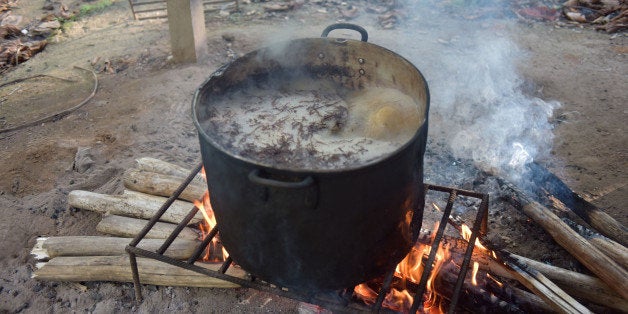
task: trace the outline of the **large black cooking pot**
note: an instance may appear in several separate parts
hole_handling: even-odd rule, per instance
[[[193,102],[193,117],[199,133],[202,158],[206,171],[211,203],[218,222],[222,242],[235,262],[255,276],[277,285],[303,291],[319,291],[347,288],[381,275],[400,261],[408,253],[421,222],[424,202],[423,173],[423,158],[427,136],[429,97],[427,84],[421,73],[408,61],[391,51],[367,42],[367,32],[359,26],[348,24],[335,24],[324,30],[323,37],[293,40],[249,53],[215,72],[196,92]],[[277,167],[236,155],[222,148],[211,133],[201,127],[218,97],[242,88],[244,81],[274,79],[286,73],[300,73],[321,79],[330,79],[349,89],[367,89],[374,86],[396,88],[415,99],[424,120],[410,141],[390,154],[371,162],[341,169],[293,169]],[[335,28],[348,28],[361,32],[362,41],[326,37]]]

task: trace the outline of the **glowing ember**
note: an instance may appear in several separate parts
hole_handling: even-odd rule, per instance
[[[369,287],[366,283],[364,283],[357,285],[354,289],[354,291],[366,304],[371,305],[375,303],[377,297],[377,293]]]

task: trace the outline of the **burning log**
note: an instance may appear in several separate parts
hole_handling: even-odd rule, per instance
[[[128,256],[91,256],[89,257],[56,257],[45,263],[37,263],[37,269],[31,277],[38,280],[57,281],[72,281],[76,282],[93,281],[133,282],[132,273]],[[137,261],[141,283],[166,286],[175,286],[221,288],[238,288],[236,284],[211,277],[200,275],[196,272],[148,258],[137,258]],[[245,278],[247,273],[238,268],[232,267],[227,271],[228,275]],[[220,269],[220,264],[199,264],[195,265],[216,271]]]
[[[153,217],[160,207],[166,200],[166,198],[132,191],[125,191],[123,195],[107,195],[86,191],[76,190],[69,193],[68,198],[68,202],[71,207],[83,209],[101,213],[133,217],[138,218],[149,219]],[[170,206],[168,211],[159,219],[166,222],[178,223],[182,221],[194,205],[188,202],[177,200]],[[191,223],[197,223],[203,220],[202,214],[198,213],[191,221]]]
[[[124,175],[123,179],[125,187],[137,191],[160,196],[170,196],[178,188],[182,181],[181,177],[134,169],[129,169]],[[207,189],[207,186],[197,181],[192,181],[182,193],[179,198],[192,202],[201,199],[204,193]]]
[[[620,310],[628,308],[628,303],[604,282],[598,278],[550,265],[510,253],[510,257],[523,261],[529,266],[537,270],[555,283],[566,292],[575,297],[581,300]],[[492,274],[503,278],[512,279],[517,279],[515,275],[502,263],[493,259],[486,254],[477,249],[473,251],[472,261],[479,263],[479,268]],[[466,240],[445,236],[443,240],[451,251],[453,256],[462,256],[467,244]],[[420,234],[419,243],[425,244],[429,244],[431,240],[428,234]]]
[[[62,256],[107,256],[126,255],[125,247],[131,242],[131,238],[91,236],[62,236],[60,237],[41,237],[37,239],[36,244],[31,252],[35,257],[36,260],[46,260]],[[183,260],[191,257],[200,242],[195,240],[175,239],[166,252],[165,255],[172,258]],[[164,241],[160,239],[144,239],[137,247],[151,251],[156,251],[162,245]]]
[[[96,228],[97,231],[107,234],[123,237],[135,237],[144,227],[149,222],[146,220],[113,215],[108,215],[103,218]],[[150,231],[146,236],[146,238],[159,239],[165,239],[173,232],[177,225],[168,223],[164,223],[158,222]],[[195,240],[199,238],[199,234],[193,229],[186,227],[181,232],[179,235],[179,239]]]
[[[468,300],[462,299],[461,307],[466,308],[473,312],[492,313],[521,313],[530,312],[534,313],[547,312],[552,312],[553,308],[547,305],[542,299],[531,293],[515,288],[505,286],[510,294],[502,292],[499,297],[481,288],[472,285],[468,283],[463,283],[463,292],[466,296],[470,295],[474,296]],[[434,284],[434,289],[439,295],[446,296],[453,294],[453,288],[456,282],[457,276],[456,272],[444,271],[437,274]],[[516,293],[518,297],[511,297]],[[510,296],[510,298],[505,298],[502,296]],[[503,291],[501,286],[498,290]]]
[[[495,294],[496,296],[509,303],[515,304],[522,310],[528,313],[538,313],[542,312],[545,313],[552,312],[555,310],[549,306],[540,298],[534,294],[520,289],[499,283],[490,278],[486,282],[486,286],[487,290]]]

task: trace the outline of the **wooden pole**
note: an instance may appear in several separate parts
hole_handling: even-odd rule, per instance
[[[521,211],[540,225],[551,235],[553,239],[592,272],[625,299],[628,299],[628,272],[601,251],[572,229],[550,210],[533,200],[510,183],[502,180],[500,183],[513,193],[511,200],[517,209]]]
[[[57,281],[69,281],[73,282],[92,281],[133,282],[130,264],[128,256],[92,256],[90,257],[57,257],[45,263],[38,263],[32,277],[38,280]],[[151,259],[138,257],[137,261],[141,284],[148,284],[166,286],[204,287],[215,288],[238,288],[236,284],[211,277],[189,270]],[[246,278],[246,273],[239,268],[230,267],[226,274],[240,278]],[[197,263],[196,265],[209,269],[218,271],[222,264],[211,264]]]
[[[189,169],[170,163],[157,159],[149,157],[143,157],[136,160],[138,170],[163,174],[181,178],[182,179],[187,177],[191,171],[192,166]],[[200,173],[196,175],[194,180],[202,184],[205,184],[205,180]]]
[[[589,242],[616,262],[626,269],[628,269],[628,249],[620,244],[610,239],[600,236],[595,236],[588,238]]]
[[[151,172],[134,169],[130,169],[123,175],[124,186],[129,189],[149,194],[169,197],[179,186],[183,180],[179,177]],[[201,199],[207,189],[207,186],[196,181],[192,181],[178,198],[192,202]]]
[[[138,219],[114,215],[108,215],[103,218],[96,228],[97,231],[103,233],[121,237],[135,237],[144,227],[148,222],[148,220]],[[168,223],[157,222],[155,225],[146,236],[145,238],[161,239],[165,239],[173,232],[177,225]],[[194,240],[199,239],[200,235],[193,228],[185,227],[179,235],[178,238],[183,239]]]
[[[560,286],[567,292],[577,298],[618,310],[623,310],[628,309],[628,302],[619,295],[599,279],[594,277],[553,266],[520,256],[511,253],[510,256],[525,263],[540,272]]]
[[[125,191],[123,195],[107,195],[86,191],[76,190],[69,193],[68,198],[68,202],[71,207],[93,211],[105,214],[111,214],[138,218],[149,219],[153,217],[158,210],[167,199],[165,197],[150,195],[133,191]],[[176,200],[161,218],[160,220],[167,222],[178,223],[182,221],[194,206],[191,202]],[[204,219],[200,211],[190,222],[191,224],[200,222]]]
[[[625,308],[626,301],[605,283],[597,278],[535,261],[526,264],[532,268],[537,270],[555,283],[566,292],[582,300],[602,305],[611,308],[622,310]],[[485,252],[482,252],[476,248],[473,253],[471,261],[478,262],[480,269],[484,270],[494,275],[504,278],[517,280],[521,278],[514,272],[501,262],[494,259]],[[449,236],[445,236],[443,240],[451,251],[452,257],[460,259],[464,252],[468,243],[466,240]],[[428,246],[431,242],[430,231],[422,231],[417,242]],[[524,258],[515,254],[509,253],[510,257],[524,259],[525,262],[534,260]]]
[[[109,256],[122,255],[126,254],[125,247],[131,242],[132,238],[93,236],[61,236],[57,237],[41,237],[37,239],[36,244],[31,252],[35,257],[36,260],[46,260],[61,256]],[[175,239],[164,255],[176,259],[182,260],[190,258],[200,243],[198,240]],[[138,247],[149,251],[156,251],[164,243],[163,239],[144,239],[139,243]]]
[[[567,225],[558,217],[549,210],[537,202],[533,201],[529,201],[521,207],[522,211],[545,229],[553,238],[558,243],[577,259],[592,272],[605,282],[620,295],[625,299],[628,299],[628,272],[599,250]]]
[[[625,246],[628,246],[628,234],[627,230],[624,226],[602,210],[586,200],[572,190],[565,183],[544,167],[536,162],[531,162],[527,166],[534,174],[530,177],[539,188],[536,192],[538,195],[543,190],[552,195],[580,217],[600,233],[616,241]]]

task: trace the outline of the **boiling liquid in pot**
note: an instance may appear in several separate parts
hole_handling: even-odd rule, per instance
[[[252,84],[214,100],[209,110],[208,118],[201,123],[203,127],[225,150],[270,166],[283,168],[324,170],[358,166],[386,156],[410,140],[424,120],[417,105],[410,96],[391,88],[371,88],[361,91],[349,91],[339,88],[332,81],[300,79],[287,83],[270,86]]]

